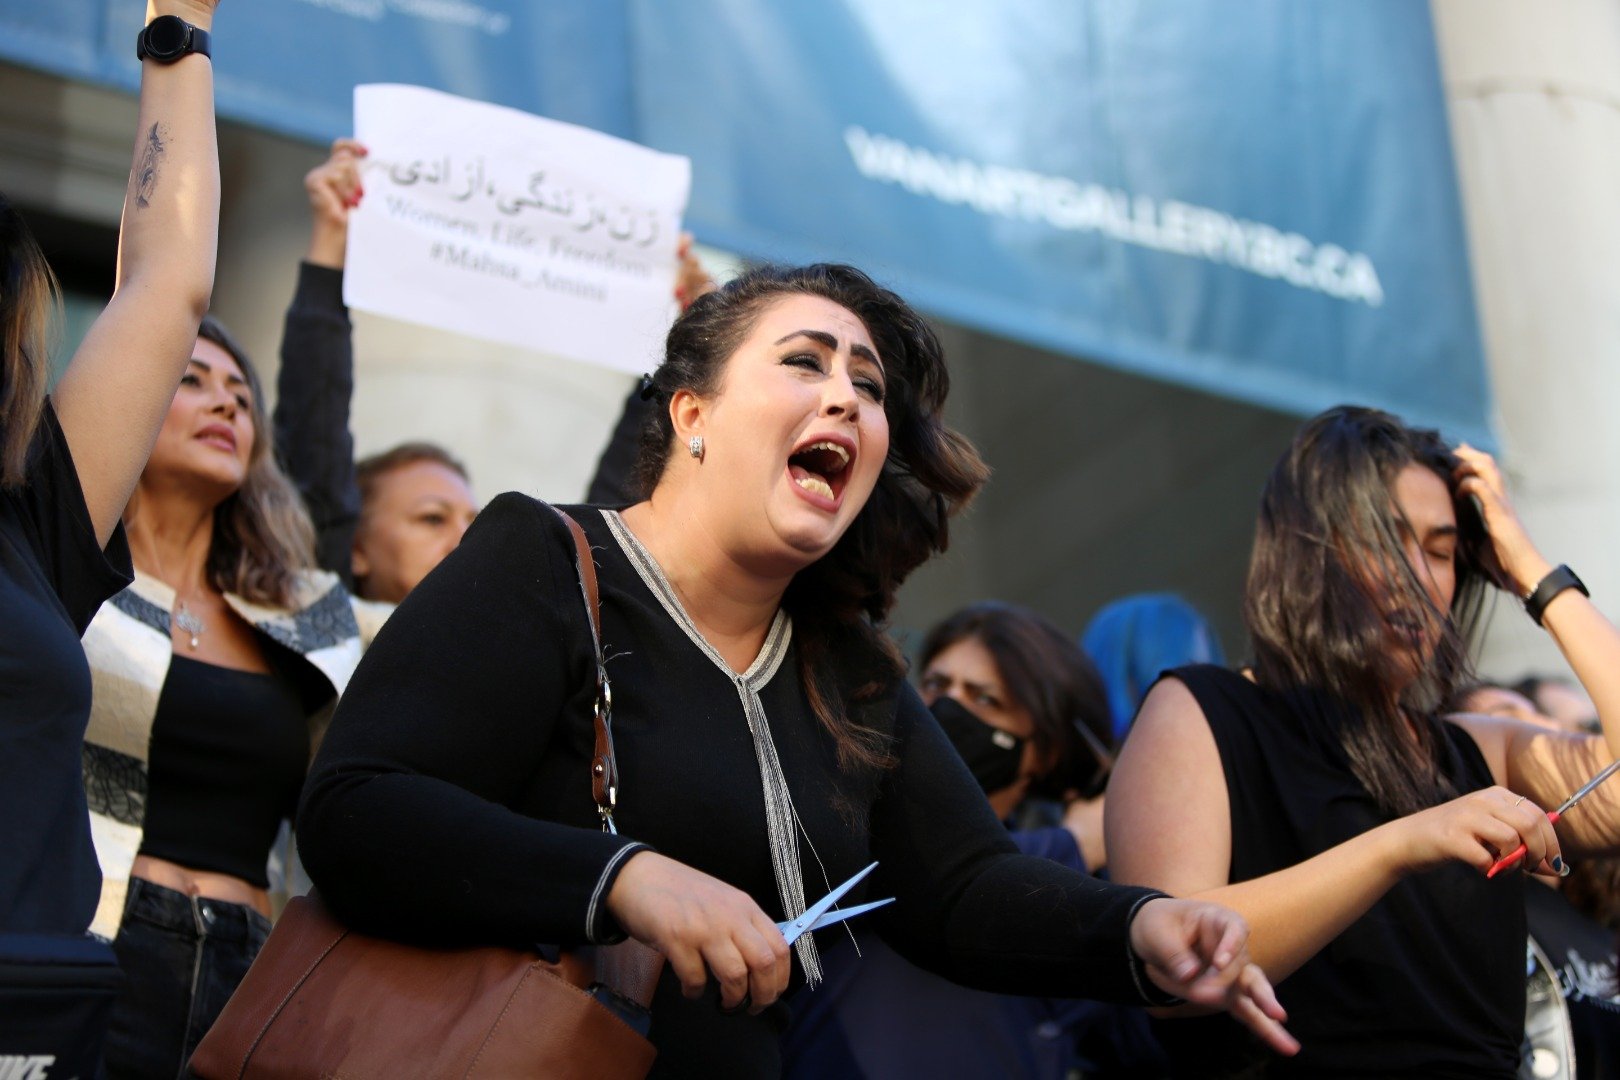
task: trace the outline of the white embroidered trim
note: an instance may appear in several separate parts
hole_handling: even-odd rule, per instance
[[[633,844],[622,848],[609,860],[598,880],[589,901],[585,923],[585,932],[586,940],[594,944],[598,940],[595,934],[595,930],[597,913],[604,889],[615,868],[630,855],[650,848],[646,845]]]

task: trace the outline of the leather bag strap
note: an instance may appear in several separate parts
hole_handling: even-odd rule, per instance
[[[594,560],[589,541],[579,523],[564,511],[552,507],[568,527],[574,541],[576,569],[591,628],[596,687],[593,714],[595,745],[592,767],[592,790],[604,831],[616,833],[612,815],[616,805],[619,778],[611,728],[611,692],[601,640],[600,598]],[[597,981],[644,1009],[649,1008],[667,958],[652,948],[631,938],[612,946],[596,947],[593,958]]]
[[[601,640],[600,601],[594,561],[589,542],[581,526],[568,513],[552,507],[568,527],[575,545],[575,563],[591,629],[596,685],[596,693],[593,705],[594,751],[591,769],[593,797],[605,832],[616,833],[612,815],[616,807],[619,777],[611,729],[611,687],[606,670]]]

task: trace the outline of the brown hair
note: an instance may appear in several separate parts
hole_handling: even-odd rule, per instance
[[[392,471],[418,462],[431,462],[444,466],[470,484],[470,477],[464,465],[447,450],[437,444],[423,441],[412,441],[400,444],[388,450],[361,459],[356,466],[357,481],[360,495],[362,516],[373,497],[379,480]]]
[[[817,264],[800,268],[756,267],[693,302],[667,335],[665,358],[647,388],[662,407],[653,409],[643,430],[636,475],[646,493],[654,489],[675,446],[668,404],[678,389],[709,397],[721,388],[727,363],[771,302],[797,294],[822,297],[845,308],[863,323],[884,365],[886,389],[883,406],[890,428],[889,452],[872,495],[831,552],[793,577],[782,603],[794,620],[801,679],[813,711],[833,737],[843,767],[883,767],[891,762],[877,720],[862,721],[862,706],[882,699],[903,678],[904,660],[881,629],[903,581],[913,569],[948,545],[948,517],[967,505],[989,474],[973,445],[944,423],[942,412],[950,383],[942,348],[925,320],[897,295],[852,266]]]
[[[259,375],[244,349],[212,315],[203,318],[197,335],[223,348],[237,364],[250,388],[250,415],[255,431],[244,483],[214,509],[214,532],[207,568],[210,583],[219,590],[232,592],[250,601],[277,607],[293,606],[298,572],[314,567],[314,528],[302,500],[277,463]]]
[[[1404,816],[1455,795],[1440,770],[1445,738],[1435,716],[1468,677],[1467,640],[1476,628],[1490,578],[1487,533],[1474,503],[1458,494],[1455,457],[1436,431],[1410,428],[1393,415],[1369,408],[1340,406],[1307,421],[1273,470],[1264,488],[1243,606],[1258,683],[1291,697],[1300,709],[1328,726],[1344,749],[1353,772],[1386,812]],[[1400,470],[1415,464],[1432,470],[1451,492],[1457,520],[1456,587],[1450,611],[1439,612],[1405,557],[1393,487]],[[1402,675],[1402,658],[1390,650],[1387,611],[1390,605],[1434,619],[1442,633],[1416,680]]]
[[[60,310],[60,298],[55,277],[20,213],[0,193],[0,488],[20,486],[24,481],[28,454],[43,414],[48,373],[48,342],[53,313]]]

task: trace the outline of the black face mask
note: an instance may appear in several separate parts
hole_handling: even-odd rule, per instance
[[[986,724],[952,698],[941,696],[931,705],[931,711],[985,793],[990,794],[1008,787],[1016,782],[1023,759],[1025,740]]]

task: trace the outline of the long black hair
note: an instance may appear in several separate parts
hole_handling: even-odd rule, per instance
[[[1258,683],[1291,696],[1299,706],[1329,725],[1357,777],[1386,812],[1400,816],[1431,806],[1455,794],[1440,768],[1444,745],[1436,714],[1468,675],[1468,641],[1477,626],[1491,574],[1488,537],[1476,506],[1458,494],[1455,457],[1436,431],[1411,428],[1391,414],[1367,408],[1340,405],[1304,424],[1265,483],[1242,611],[1251,639]],[[1430,469],[1450,490],[1457,518],[1456,587],[1450,611],[1438,611],[1404,554],[1402,517],[1393,495],[1397,475],[1410,464]],[[1414,673],[1412,651],[1392,648],[1391,611],[1428,623],[1427,646]]]
[[[705,398],[719,392],[727,363],[770,303],[797,294],[822,297],[847,309],[863,323],[883,364],[886,385],[883,406],[890,430],[889,452],[871,496],[832,551],[793,577],[782,603],[794,620],[802,682],[814,712],[834,738],[842,765],[880,767],[888,763],[886,743],[874,726],[857,719],[858,706],[892,691],[904,674],[903,658],[881,629],[901,584],[913,569],[948,545],[948,517],[968,503],[989,474],[973,445],[944,423],[942,413],[950,382],[941,347],[928,323],[898,296],[853,267],[836,263],[792,268],[759,266],[695,300],[667,335],[665,358],[654,374],[648,391],[656,402],[642,431],[637,476],[644,493],[651,493],[676,447],[669,402],[682,388]]]

